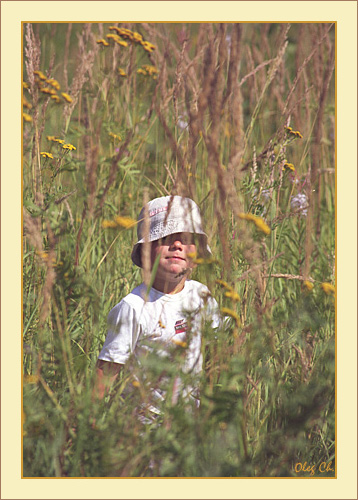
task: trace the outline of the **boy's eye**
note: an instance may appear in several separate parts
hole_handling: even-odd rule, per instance
[[[180,241],[183,245],[187,245],[194,244],[194,235],[190,233],[177,233],[179,234],[175,234],[169,235],[161,239],[160,242],[161,245],[170,245],[174,243],[176,241]]]
[[[182,235],[182,240],[181,240],[183,244],[187,245],[194,244],[194,235],[193,235],[190,233],[186,233]]]

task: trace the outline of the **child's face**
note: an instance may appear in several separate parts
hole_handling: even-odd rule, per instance
[[[196,253],[196,245],[194,239],[194,235],[190,233],[175,233],[159,240],[152,242],[151,249],[151,265],[153,266],[158,256],[160,257],[155,279],[153,285],[157,290],[169,293],[172,286],[185,281],[186,277],[186,272],[194,267],[193,260],[188,255]]]

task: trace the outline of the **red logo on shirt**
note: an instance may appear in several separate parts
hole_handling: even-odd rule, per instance
[[[184,319],[176,321],[175,326],[175,334],[183,333],[187,331],[187,324],[185,320]]]

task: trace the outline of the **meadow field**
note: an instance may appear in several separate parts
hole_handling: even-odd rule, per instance
[[[154,23],[115,23],[107,24],[55,23],[23,24],[23,286],[23,477],[335,477],[335,233],[335,25],[327,23],[268,24]],[[104,400],[93,399],[95,364],[105,336],[108,311],[142,281],[141,270],[133,265],[129,254],[136,239],[136,219],[145,199],[174,194],[192,197],[201,208],[213,258],[199,258],[192,277],[206,284],[229,320],[218,333],[205,326],[202,332],[203,370],[200,383],[200,407],[189,407],[186,401],[167,398],[160,421],[144,426],[135,416],[136,408],[149,398],[145,387],[166,373],[169,393],[186,345],[178,346],[169,360],[148,356],[145,381],[140,372],[125,371]]]

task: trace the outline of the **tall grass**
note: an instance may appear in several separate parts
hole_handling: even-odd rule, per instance
[[[327,24],[24,24],[23,220],[24,224],[23,251],[23,477],[275,477],[311,475],[296,464],[315,464],[315,476],[334,476],[335,458],[335,90],[334,85],[335,27]],[[200,205],[215,260],[200,263],[193,277],[207,284],[225,314],[231,316],[231,324],[217,334],[208,327],[202,332],[205,367],[201,380],[201,405],[190,409],[185,401],[173,402],[168,396],[160,424],[144,426],[134,417],[137,406],[148,398],[144,383],[133,387],[133,371],[126,371],[106,399],[98,403],[92,397],[95,362],[106,334],[106,314],[143,279],[129,259],[136,232],[127,226],[124,217],[137,218],[146,192],[150,198],[174,193],[191,197]],[[175,374],[175,360],[183,355],[179,347],[170,363],[148,356],[146,370],[152,385],[163,372],[167,373],[169,396]]]

